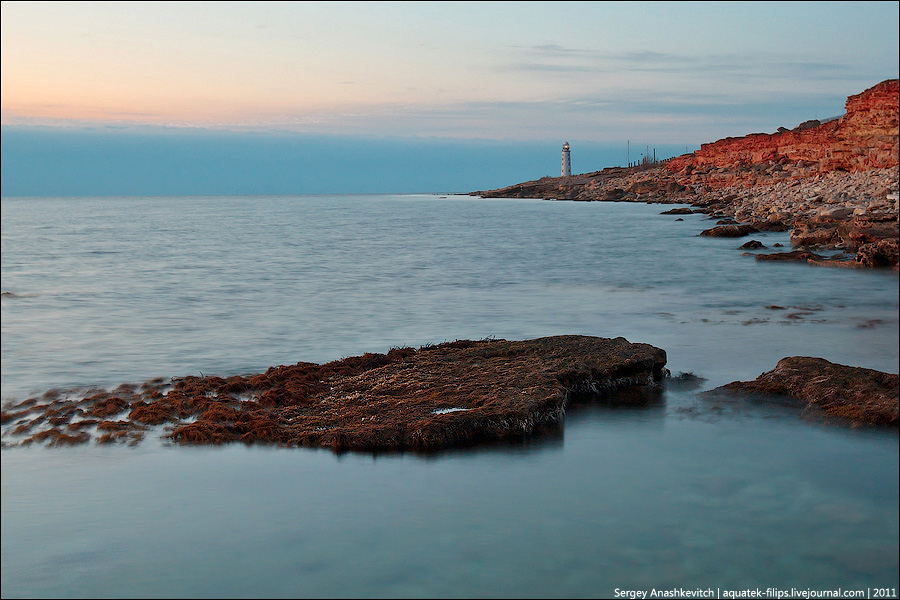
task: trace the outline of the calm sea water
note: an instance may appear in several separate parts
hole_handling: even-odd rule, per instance
[[[844,427],[804,418],[791,407],[741,405],[715,412],[690,391],[670,390],[659,404],[638,410],[593,406],[571,410],[563,432],[526,443],[428,455],[370,455],[238,446],[219,448],[172,447],[150,437],[137,447],[7,448],[2,451],[2,597],[436,597],[603,597],[620,588],[898,588],[898,432]],[[488,336],[515,339],[561,334],[620,336],[665,348],[672,372],[690,371],[707,378],[702,389],[756,377],[784,356],[805,355],[892,372],[898,372],[898,275],[758,262],[735,248],[745,240],[697,238],[710,224],[702,215],[661,216],[659,205],[491,200],[466,196],[354,196],[2,199],[2,400],[20,399],[57,387],[102,386],[195,374],[245,374],[300,361],[322,361],[400,346]],[[763,244],[787,243],[787,233],[756,236]]]

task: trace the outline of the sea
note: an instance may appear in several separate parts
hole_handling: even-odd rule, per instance
[[[898,430],[839,423],[781,400],[713,402],[697,393],[772,370],[781,358],[799,355],[898,373],[898,273],[755,261],[753,254],[789,246],[788,233],[753,234],[767,249],[739,250],[746,239],[699,237],[713,222],[704,214],[660,215],[672,205],[492,199],[463,195],[402,195],[2,198],[2,401],[20,401],[54,389],[75,390],[191,375],[244,375],[302,361],[323,362],[371,352],[464,339],[524,339],[565,334],[626,338],[665,349],[673,376],[689,373],[701,378],[697,387],[670,385],[659,400],[637,408],[598,403],[572,407],[561,430],[522,441],[432,453],[335,453],[329,450],[234,444],[216,447],[174,446],[155,430],[138,445],[20,446],[6,433],[2,453],[2,598],[263,597],[624,597],[639,591],[727,594],[831,591],[897,594],[900,550]]]

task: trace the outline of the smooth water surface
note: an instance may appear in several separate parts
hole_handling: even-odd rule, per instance
[[[151,436],[137,447],[3,448],[2,457],[2,596],[164,596],[591,597],[611,595],[615,588],[686,587],[898,587],[898,433],[818,422],[789,407],[740,405],[717,413],[690,391],[671,390],[658,405],[634,410],[587,405],[570,411],[563,431],[522,444],[422,455],[364,455],[258,447],[191,448],[166,446]],[[711,223],[701,215],[661,216],[659,205],[492,200],[465,196],[365,196],[6,199],[2,200],[2,400],[21,399],[54,388],[102,386],[195,374],[244,374],[299,361],[319,362],[398,346],[490,337],[518,339],[561,334],[620,336],[665,348],[672,372],[691,371],[706,378],[703,389],[755,377],[785,356],[805,355],[892,372],[898,372],[898,282],[896,272],[855,271],[758,262],[735,248],[747,240],[697,238]],[[787,234],[756,235],[764,244],[787,243]]]

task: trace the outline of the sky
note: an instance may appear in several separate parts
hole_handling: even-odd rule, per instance
[[[805,119],[840,116],[846,97],[898,75],[900,2],[2,2],[2,99],[2,195],[295,193],[471,191],[558,173],[561,143],[571,142],[574,173],[626,163],[626,145],[632,160],[655,147],[660,156],[678,154],[723,137],[794,127]]]

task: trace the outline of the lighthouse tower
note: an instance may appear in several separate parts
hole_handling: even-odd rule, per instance
[[[566,177],[571,175],[570,148],[568,142],[565,142],[562,148],[561,169],[561,176]]]

